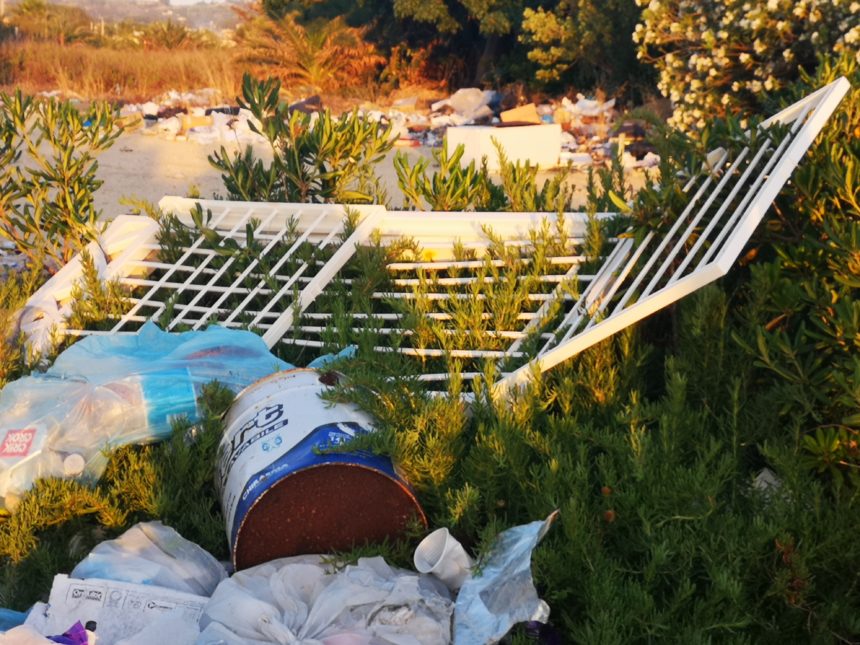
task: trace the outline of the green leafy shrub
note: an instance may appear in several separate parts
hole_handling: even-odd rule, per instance
[[[822,134],[819,141],[777,201],[775,211],[759,244],[764,261],[753,266],[749,288],[750,306],[746,313],[751,330],[744,343],[764,371],[759,387],[774,400],[774,411],[812,467],[825,474],[838,487],[850,481],[855,492],[860,481],[860,322],[860,140],[860,68],[856,62],[845,56],[834,62],[825,61],[816,76],[803,79],[784,99],[787,103],[844,74],[854,84]]]
[[[249,146],[244,153],[230,154],[224,147],[209,158],[213,166],[220,170],[230,199],[261,201],[364,203],[385,198],[372,169],[394,145],[388,129],[381,129],[377,123],[363,118],[356,110],[335,119],[329,111],[313,116],[296,111],[290,113],[279,97],[281,84],[275,79],[259,82],[246,75],[243,80],[241,106],[251,111],[261,125],[251,127],[265,137],[272,151],[273,161],[268,165],[255,157]]]
[[[679,0],[636,0],[643,9],[641,23],[636,26],[634,38],[639,45],[640,58],[655,65],[659,74],[658,89],[675,104],[671,123],[681,128],[703,127],[709,117],[740,111],[747,113],[760,111],[763,92],[774,93],[797,79],[800,69],[812,73],[817,65],[817,52],[843,51],[851,57],[860,57],[860,25],[857,20],[857,5],[851,0],[829,0],[825,2],[810,0],[774,0],[751,2],[744,0],[701,0],[694,2]]]
[[[95,239],[99,231],[99,212],[95,209],[93,194],[103,183],[95,177],[98,166],[95,156],[111,146],[121,132],[110,106],[105,103],[93,103],[85,113],[80,113],[70,102],[60,102],[54,99],[34,100],[18,91],[14,95],[0,94],[0,236],[12,242],[18,251],[34,262],[48,261],[58,268],[67,261],[88,242]]]
[[[528,163],[510,162],[501,146],[494,140],[499,162],[499,185],[493,181],[484,162],[479,166],[473,161],[464,167],[461,162],[465,149],[461,143],[449,154],[446,146],[433,151],[433,159],[438,167],[430,176],[431,160],[421,156],[411,167],[407,155],[399,153],[393,158],[399,186],[404,196],[404,208],[440,211],[515,211],[519,212],[564,211],[569,207],[572,192],[565,186],[566,172],[559,172],[539,185],[537,177],[539,168]]]
[[[23,271],[0,270],[0,331],[0,367],[0,387],[21,375],[28,367],[28,359],[24,345],[24,341],[19,332],[19,314],[27,299],[35,292],[45,279],[47,273],[41,266],[33,265]]]
[[[473,160],[464,169],[460,162],[465,150],[460,144],[449,156],[446,146],[433,151],[433,158],[440,167],[429,177],[427,171],[432,161],[425,157],[418,158],[413,166],[409,166],[409,159],[404,153],[397,153],[394,159],[394,164],[399,186],[404,195],[404,207],[422,210],[449,211],[490,210],[492,202],[491,185],[486,169],[477,167]]]
[[[130,308],[125,289],[117,280],[102,281],[91,255],[85,249],[81,256],[82,277],[72,286],[71,299],[71,314],[68,319],[69,326],[74,329],[109,329],[121,315]]]
[[[520,40],[531,47],[526,57],[538,66],[537,79],[547,82],[563,82],[568,85],[592,87],[596,84],[616,86],[623,83],[638,82],[638,77],[648,78],[636,57],[635,47],[630,37],[639,15],[635,0],[612,0],[608,2],[595,2],[591,0],[560,0],[547,7],[524,8]]]

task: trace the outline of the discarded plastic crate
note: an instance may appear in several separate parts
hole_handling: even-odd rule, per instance
[[[168,330],[188,326],[197,329],[216,321],[229,327],[249,326],[261,332],[267,344],[286,343],[313,349],[327,346],[337,294],[354,286],[360,250],[377,243],[387,249],[406,236],[421,246],[422,256],[388,263],[389,287],[369,294],[370,310],[350,314],[353,326],[397,341],[379,346],[379,351],[397,351],[422,361],[422,379],[431,383],[446,381],[453,369],[466,381],[484,373],[488,363],[496,364],[496,393],[527,381],[533,373],[549,369],[724,275],[734,264],[764,214],[850,86],[842,77],[764,122],[754,141],[733,156],[723,150],[712,154],[709,166],[685,185],[690,202],[667,231],[652,231],[639,240],[621,233],[608,240],[606,256],[596,262],[584,252],[589,223],[586,214],[397,212],[374,206],[249,203],[164,198],[159,206],[191,225],[191,210],[199,207],[212,213],[203,230],[169,260],[161,259],[155,233],[143,233],[121,253],[107,256],[103,276],[118,279],[131,290],[133,306],[116,324],[110,333],[133,332],[145,321],[171,315]],[[483,308],[490,290],[516,290],[519,300],[515,312]],[[122,237],[123,227],[135,225],[135,218],[119,217],[104,236]],[[547,236],[546,255],[535,254],[535,229],[557,232]],[[480,323],[465,330],[457,326],[467,314]],[[52,290],[49,282],[37,295],[44,302]],[[22,322],[22,329],[39,326],[31,318]],[[528,272],[540,262],[539,276]]]

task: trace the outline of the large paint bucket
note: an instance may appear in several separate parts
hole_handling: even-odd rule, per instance
[[[219,448],[218,480],[234,567],[239,570],[281,557],[312,553],[329,553],[398,535],[417,519],[426,526],[426,517],[406,481],[396,473],[390,459],[364,451],[333,453],[324,451],[372,430],[371,419],[352,405],[329,403],[319,398],[333,374],[304,369],[276,372],[241,391],[225,418],[226,429]]]

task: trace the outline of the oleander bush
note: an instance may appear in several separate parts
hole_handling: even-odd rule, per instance
[[[639,57],[655,66],[659,74],[658,87],[662,94],[672,100],[675,109],[670,123],[682,129],[701,128],[709,117],[739,112],[747,114],[761,111],[763,96],[782,90],[798,79],[801,72],[814,73],[819,52],[841,52],[860,61],[860,23],[857,19],[860,6],[856,0],[696,0],[636,0],[642,8],[641,22],[637,24],[633,36],[639,47]]]
[[[34,262],[47,262],[55,270],[96,237],[100,231],[99,212],[94,206],[93,193],[103,184],[96,176],[98,154],[111,146],[121,131],[111,107],[105,103],[95,103],[83,114],[70,103],[49,99],[35,99],[18,91],[11,95],[0,93],[0,236],[14,245],[15,250]]]
[[[250,126],[265,138],[272,152],[272,162],[267,164],[255,156],[250,146],[243,152],[229,153],[223,146],[209,158],[211,164],[221,171],[229,199],[260,201],[363,203],[386,200],[381,185],[374,173],[374,167],[394,145],[389,130],[353,111],[336,118],[327,110],[317,116],[290,110],[280,97],[281,83],[277,78],[259,82],[246,74],[243,79],[242,96],[239,100],[240,106],[251,111],[259,124]]]

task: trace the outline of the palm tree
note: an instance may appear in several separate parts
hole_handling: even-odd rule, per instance
[[[13,22],[24,35],[37,40],[54,40],[61,45],[88,38],[91,34],[89,30],[90,18],[85,11],[77,7],[50,4],[44,0],[24,0],[15,8]]]
[[[318,20],[306,26],[298,24],[295,12],[277,20],[265,16],[258,7],[256,11],[243,14],[246,20],[237,33],[239,48],[239,62],[250,65],[266,75],[279,78],[285,86],[312,92],[325,92],[358,85],[366,81],[385,60],[376,53],[374,46],[364,40],[365,30],[348,26],[341,16],[332,20]]]

